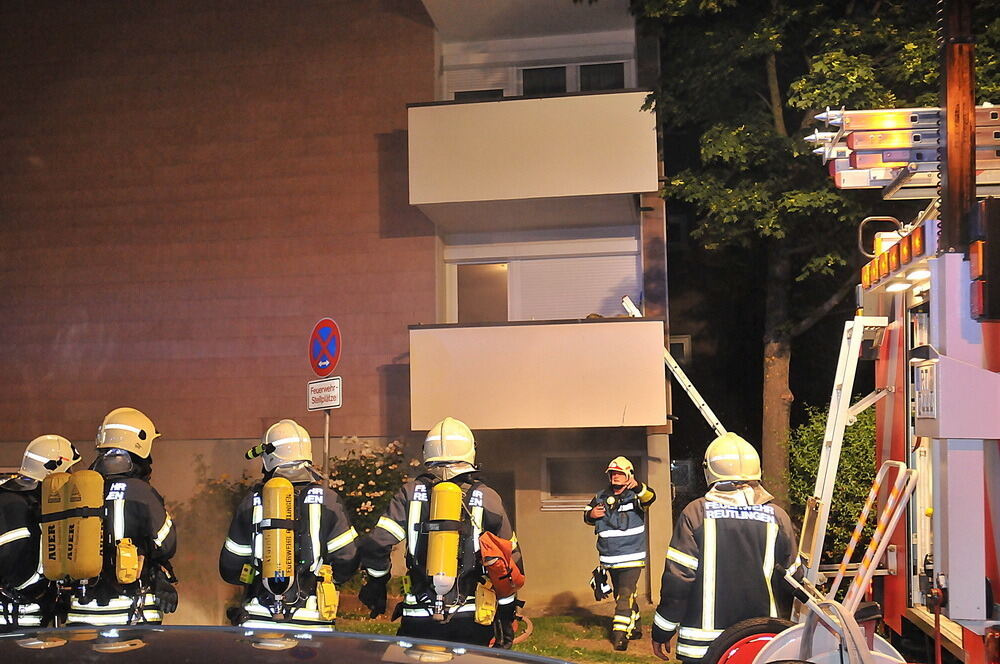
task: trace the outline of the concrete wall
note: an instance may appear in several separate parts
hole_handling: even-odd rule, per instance
[[[560,611],[594,604],[593,594],[588,584],[591,572],[598,562],[594,529],[583,522],[582,508],[569,511],[542,511],[542,505],[547,496],[543,480],[546,457],[568,455],[593,456],[599,459],[587,472],[582,484],[589,488],[587,496],[579,498],[584,504],[608,483],[604,473],[607,463],[617,455],[628,452],[642,480],[640,458],[631,452],[645,450],[645,428],[537,430],[477,431],[478,459],[485,469],[487,482],[491,472],[513,472],[516,491],[516,532],[525,560],[527,583],[518,596],[526,600],[532,612],[541,610]],[[669,519],[670,496],[660,495],[648,515],[648,520]],[[647,581],[645,574],[640,582],[640,596],[644,595]],[[665,550],[652,551],[653,556],[664,556]],[[608,604],[598,611],[614,612]],[[658,591],[659,579],[652,586]]]

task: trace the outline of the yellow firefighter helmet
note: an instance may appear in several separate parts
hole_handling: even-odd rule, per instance
[[[423,456],[425,464],[436,463],[465,462],[471,465],[475,463],[475,439],[470,429],[463,421],[447,417],[437,423],[428,431],[423,448]]]
[[[41,481],[52,472],[66,472],[72,466],[80,460],[81,456],[71,442],[62,436],[50,434],[37,437],[28,444],[25,450],[19,473],[34,480]]]
[[[634,467],[631,461],[623,456],[618,456],[610,462],[605,472],[608,473],[615,471],[623,473],[630,479],[634,478]]]
[[[304,461],[312,463],[312,442],[309,433],[293,419],[284,419],[270,426],[265,434],[262,442],[264,446],[263,464],[266,471],[270,471],[281,465]]]
[[[155,426],[148,416],[133,408],[116,408],[106,415],[98,430],[96,442],[97,449],[116,448],[123,449],[137,456],[145,459],[149,458],[153,440],[161,435],[156,430]]]
[[[746,440],[734,433],[728,432],[714,439],[709,445],[705,453],[704,468],[706,481],[709,486],[721,481],[748,481],[761,479],[761,468],[759,454]]]

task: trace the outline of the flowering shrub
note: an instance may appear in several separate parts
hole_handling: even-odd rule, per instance
[[[359,533],[370,530],[387,507],[393,495],[409,478],[408,471],[420,465],[416,459],[406,463],[401,443],[394,441],[383,447],[352,437],[344,441],[349,450],[344,455],[331,458],[330,485],[339,493],[352,517],[352,522]]]

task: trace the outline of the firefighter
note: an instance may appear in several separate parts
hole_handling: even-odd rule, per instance
[[[776,562],[795,574],[799,567],[795,532],[787,513],[772,502],[773,498],[761,485],[760,459],[754,447],[731,431],[716,438],[705,451],[704,468],[708,491],[704,496],[689,503],[678,519],[669,548],[661,583],[661,598],[654,617],[652,636],[654,654],[665,660],[669,659],[670,640],[677,633],[676,655],[684,662],[700,662],[711,644],[726,628],[742,620],[755,617],[787,615],[790,599],[787,584],[775,571]]]
[[[177,595],[173,585],[176,581],[170,563],[177,544],[176,529],[160,495],[149,482],[152,471],[152,442],[160,436],[150,418],[134,408],[117,408],[107,414],[98,430],[96,441],[97,457],[90,467],[104,478],[103,565],[96,582],[88,581],[78,584],[71,598],[67,624],[109,625],[160,624],[164,614],[176,611]]]
[[[340,496],[326,485],[323,477],[312,467],[312,441],[307,431],[294,420],[284,419],[269,427],[259,445],[246,453],[248,458],[263,456],[263,481],[254,486],[237,508],[219,559],[220,574],[226,582],[245,587],[242,609],[230,610],[229,617],[233,624],[248,627],[286,627],[304,631],[333,632],[337,606],[337,586],[349,580],[357,568],[356,532],[350,522]],[[275,514],[272,509],[285,509],[285,513]]]
[[[488,646],[495,637],[497,647],[510,648],[513,641],[513,623],[519,602],[514,594],[499,598],[495,617],[483,611],[483,595],[477,611],[477,593],[482,593],[484,574],[480,537],[485,531],[509,541],[511,551],[508,563],[523,576],[523,561],[510,521],[498,493],[477,478],[474,435],[462,421],[447,417],[436,424],[427,434],[423,449],[425,472],[403,485],[393,497],[387,510],[361,544],[361,561],[368,578],[358,597],[371,611],[371,618],[385,612],[391,550],[398,542],[405,542],[407,575],[404,579],[404,600],[395,610],[402,617],[398,635]],[[458,522],[436,519],[431,514],[433,503],[446,490],[458,492],[456,507]],[[448,560],[433,561],[432,540],[442,531],[460,532]],[[451,562],[454,575],[451,579],[428,566]]]
[[[57,599],[54,586],[42,576],[40,544],[40,500],[42,479],[54,472],[65,472],[80,460],[80,453],[67,439],[57,435],[43,435],[33,440],[27,445],[19,471],[11,478],[0,484],[0,611],[0,632],[23,627],[45,627],[55,615]]]
[[[633,464],[623,455],[612,460],[605,471],[610,484],[593,498],[584,512],[584,522],[593,526],[596,534],[600,565],[598,576],[605,570],[610,574],[616,604],[612,630],[612,642],[615,650],[622,651],[627,649],[628,641],[642,638],[636,588],[646,557],[645,513],[656,497],[652,489],[635,479]]]

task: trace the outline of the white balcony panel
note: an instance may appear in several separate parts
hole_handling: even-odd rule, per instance
[[[586,223],[609,225],[634,223],[634,204],[631,194],[654,191],[658,189],[655,123],[653,113],[640,110],[646,95],[643,91],[486,102],[414,106],[409,109],[409,179],[411,204],[417,205],[446,230],[462,230],[503,228],[502,219],[521,217],[521,228],[540,228],[571,224],[567,216],[581,213]],[[498,203],[502,201],[532,201],[519,206]],[[523,220],[525,214],[539,216],[539,221]],[[476,203],[474,207],[455,204]]]
[[[461,419],[474,429],[610,427],[664,425],[666,405],[663,353],[663,325],[660,321],[616,319],[557,323],[411,327],[410,332],[411,390],[411,429],[424,431],[446,415]]]

